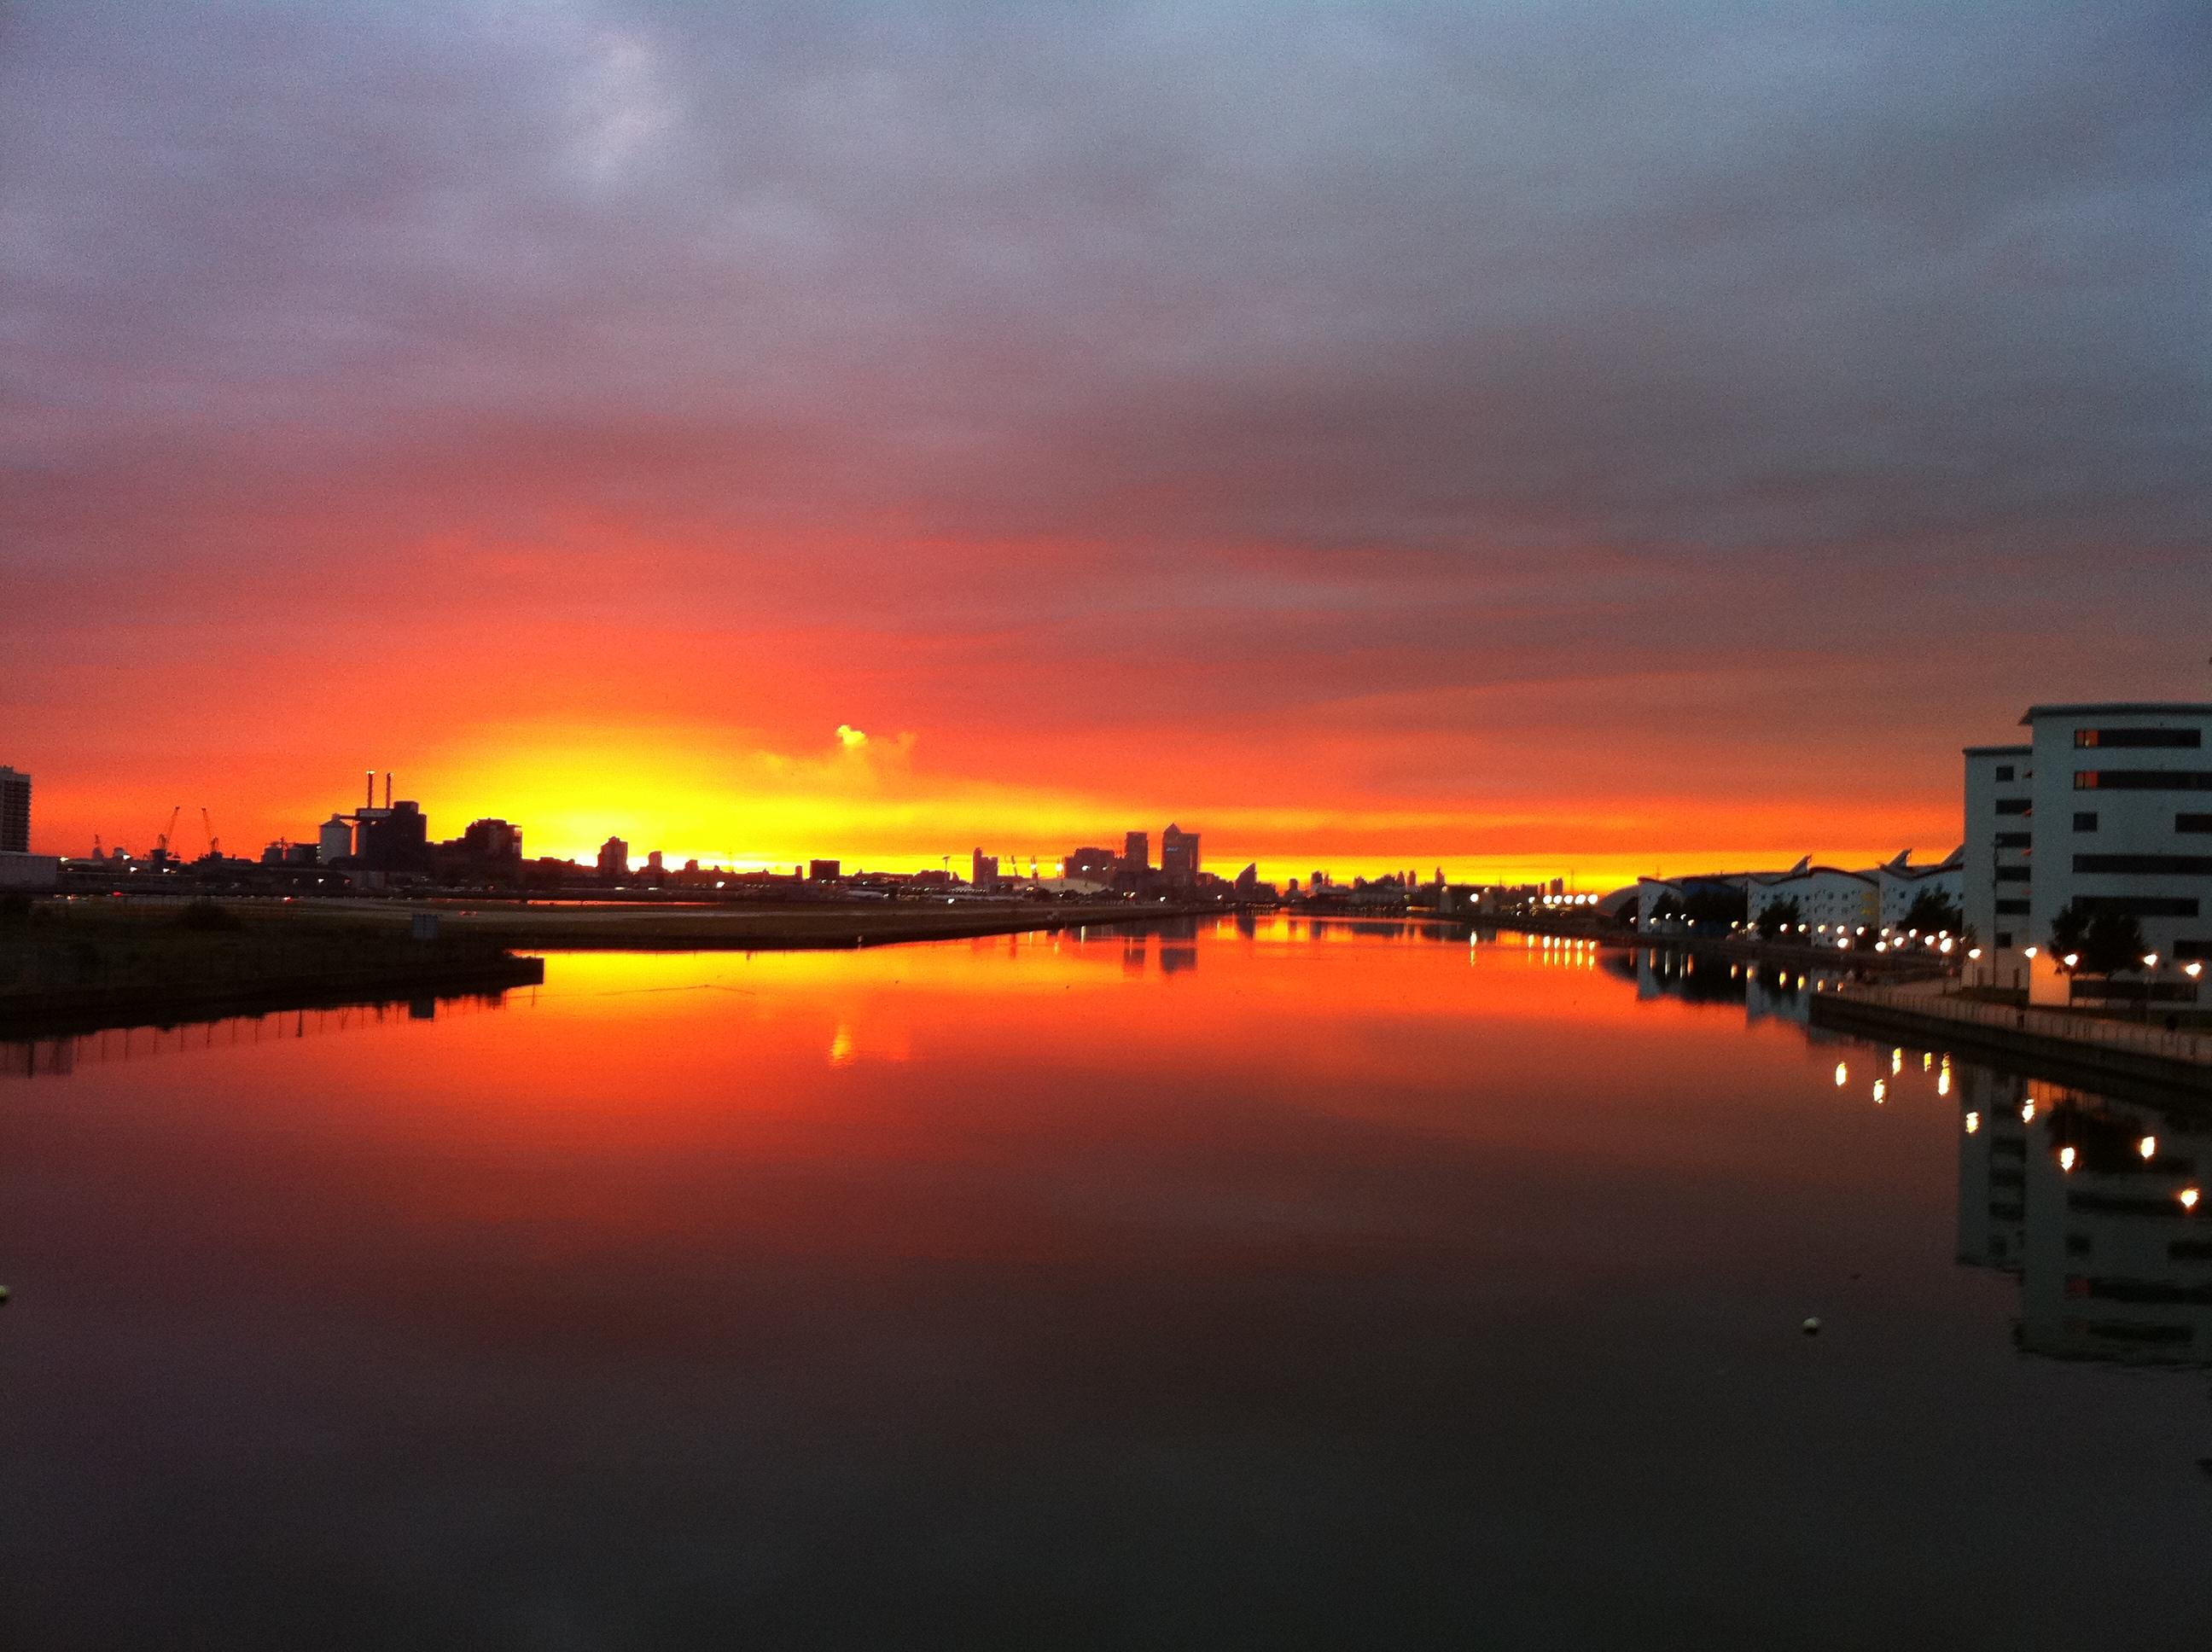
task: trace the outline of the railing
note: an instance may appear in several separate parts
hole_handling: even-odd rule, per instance
[[[1842,1001],[1883,1005],[1939,1020],[1989,1027],[2066,1042],[2151,1054],[2175,1060],[2212,1066],[2212,1035],[2088,1017],[2064,1011],[1978,1003],[1948,996],[1937,982],[1881,987],[1853,985],[1831,989]]]

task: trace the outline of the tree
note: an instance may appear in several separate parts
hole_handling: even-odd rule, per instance
[[[1955,932],[1960,928],[1960,908],[1942,890],[1930,888],[1917,891],[1904,918],[1903,927],[1925,933]]]
[[[2091,920],[2088,912],[2074,901],[2054,914],[2050,926],[2049,942],[2051,953],[2056,957],[2081,953],[2086,944]]]
[[[1796,898],[1790,897],[1769,903],[1761,912],[1758,922],[1759,932],[1768,939],[1775,938],[1784,931],[1802,923],[1802,909]]]
[[[2087,910],[2077,899],[2054,914],[2050,928],[2050,946],[2054,957],[2076,957],[2075,968],[2086,974],[2106,975],[2139,969],[2148,944],[2138,920],[2131,914],[2107,910]]]
[[[2133,915],[2107,911],[2097,914],[2090,923],[2081,953],[2083,969],[2104,975],[2140,969],[2148,944],[2138,921]]]

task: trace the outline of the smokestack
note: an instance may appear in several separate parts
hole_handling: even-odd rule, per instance
[[[392,776],[391,771],[386,771],[385,776],[385,806],[387,811],[391,808],[392,791]]]
[[[364,808],[373,807],[374,803],[374,771],[367,771],[366,789],[364,802]]]

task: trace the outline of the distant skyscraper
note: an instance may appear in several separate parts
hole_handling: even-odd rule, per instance
[[[1000,857],[985,855],[979,847],[972,852],[971,883],[977,890],[989,890],[996,887],[999,878]]]
[[[1126,834],[1123,859],[1125,870],[1134,872],[1148,871],[1151,867],[1149,835],[1142,831],[1132,831]]]
[[[0,852],[29,853],[32,780],[31,774],[0,766]]]
[[[629,844],[618,837],[611,836],[603,845],[599,853],[597,863],[599,872],[605,878],[616,880],[628,876]]]
[[[1194,832],[1184,832],[1176,824],[1170,823],[1162,835],[1161,872],[1171,883],[1186,887],[1194,885],[1200,871],[1200,835]]]

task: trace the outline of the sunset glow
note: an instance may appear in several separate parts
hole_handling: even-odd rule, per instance
[[[518,822],[532,853],[586,855],[610,832],[678,861],[926,867],[978,846],[1027,861],[1176,818],[1204,830],[1207,865],[1275,877],[1442,865],[1456,878],[1565,874],[1595,888],[1654,869],[1942,855],[1957,841],[1957,746],[2007,727],[2030,698],[2196,692],[2202,591],[2201,414],[2171,342],[2199,329],[2179,258],[2199,100],[2163,33],[2045,17],[2038,39],[1929,28],[1907,78],[1881,26],[1846,14],[1776,27],[1771,75],[1743,19],[1640,23],[1328,7],[1295,29],[1222,5],[1016,12],[956,27],[925,7],[657,9],[574,0],[508,21],[465,8],[22,8],[0,53],[1,258],[15,397],[0,573],[7,761],[38,776],[37,849],[147,848],[175,806],[248,853],[349,805],[360,771],[391,770],[445,835],[481,814]],[[2057,106],[2103,161],[2094,212],[2047,143]],[[1951,134],[1893,165],[1884,133]]]

